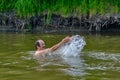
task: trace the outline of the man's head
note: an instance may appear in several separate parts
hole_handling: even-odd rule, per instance
[[[40,39],[41,40],[37,40],[35,43],[35,48],[38,49],[44,49],[45,47],[45,42],[44,41]]]

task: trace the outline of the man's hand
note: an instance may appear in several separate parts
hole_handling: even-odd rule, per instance
[[[64,43],[68,43],[66,42],[70,41],[71,37],[69,36],[65,37],[64,40],[63,38],[61,42]]]
[[[69,40],[70,42],[71,37],[69,36],[66,37],[61,40],[63,41],[61,41],[57,44],[50,48],[51,51],[55,51],[57,49],[62,45],[68,42]]]

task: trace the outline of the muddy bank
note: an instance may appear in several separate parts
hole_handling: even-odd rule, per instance
[[[75,17],[74,16],[64,17],[58,14],[53,14],[50,16],[49,16],[46,14],[42,14],[37,16],[33,16],[29,18],[25,19],[27,18],[19,18],[15,13],[11,12],[6,12],[8,13],[0,13],[0,31],[15,31],[13,32],[23,31],[27,32],[28,31],[37,32],[35,31],[44,32],[52,32],[73,31],[98,31],[96,32],[103,31],[118,31],[119,33],[120,29],[120,15],[111,15],[105,14],[107,15],[97,15],[87,18],[83,16],[79,16]]]

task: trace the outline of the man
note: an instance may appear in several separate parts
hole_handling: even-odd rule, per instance
[[[70,38],[72,37],[68,36],[63,39],[58,43],[50,48],[46,48],[45,50],[45,42],[42,40],[41,39],[36,41],[35,44],[36,52],[35,53],[35,57],[39,57],[40,55],[49,53],[54,51],[64,44],[68,42],[69,40],[70,42]]]

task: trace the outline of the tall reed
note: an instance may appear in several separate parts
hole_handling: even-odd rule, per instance
[[[73,16],[79,14],[88,15],[88,13],[91,17],[92,16],[96,14],[103,14],[108,13],[112,14],[116,13],[120,13],[120,0],[0,0],[0,11],[7,11],[13,9],[17,12],[19,16],[29,17],[33,15],[37,15],[41,13],[48,13],[50,16],[52,13],[56,13],[67,16],[71,15]]]
[[[17,0],[0,0],[0,11],[7,11],[13,9]]]

